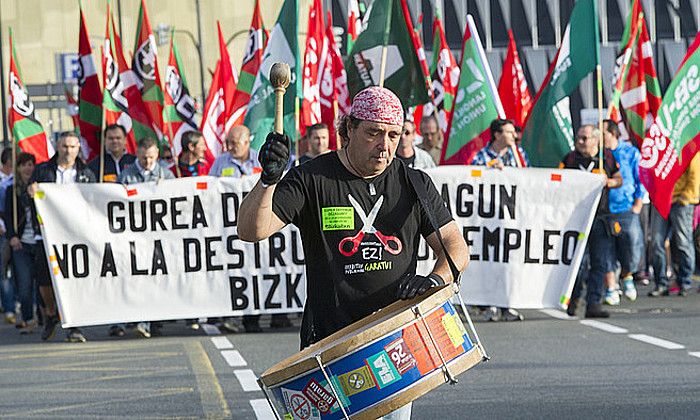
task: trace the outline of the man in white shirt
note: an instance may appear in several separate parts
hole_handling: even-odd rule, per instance
[[[415,136],[415,124],[411,121],[405,121],[403,125],[403,131],[399,145],[396,150],[396,156],[408,166],[412,168],[420,170],[437,167],[429,153],[421,149],[414,146]]]
[[[225,145],[227,152],[219,156],[214,162],[209,172],[209,176],[223,177],[234,177],[239,178],[243,176],[255,174],[261,172],[257,151],[250,148],[250,131],[245,125],[232,127],[226,136]]]

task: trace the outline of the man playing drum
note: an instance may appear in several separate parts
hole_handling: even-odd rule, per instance
[[[295,167],[282,177],[289,158],[289,137],[273,132],[269,134],[260,150],[260,160],[263,170],[260,180],[242,202],[239,213],[238,236],[245,241],[261,241],[292,222],[300,230],[306,262],[307,297],[301,329],[301,348],[306,347],[399,299],[409,299],[422,294],[432,287],[452,282],[453,278],[444,249],[448,252],[460,273],[468,263],[468,248],[460,231],[431,180],[426,174],[419,172],[426,190],[430,210],[440,230],[445,249],[441,244],[429,218],[418,199],[415,188],[409,181],[408,172],[415,170],[405,166],[399,159],[394,159],[403,128],[404,110],[398,97],[388,89],[371,86],[356,95],[349,114],[341,118],[338,131],[345,145],[343,149],[322,155],[304,165]],[[432,271],[427,277],[415,274],[419,242],[422,235],[438,257]],[[407,404],[384,418],[410,418],[411,405]]]

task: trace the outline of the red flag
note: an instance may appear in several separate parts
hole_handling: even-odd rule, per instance
[[[157,134],[153,129],[144,102],[136,84],[138,78],[128,66],[124,57],[120,38],[116,31],[108,5],[107,23],[105,45],[103,52],[103,68],[105,84],[105,92],[103,101],[105,112],[105,125],[120,124],[127,130],[127,152],[136,154],[136,140],[147,136],[157,138]]]
[[[425,84],[430,96],[432,96],[430,77],[430,71],[428,65],[424,48],[420,37],[415,29],[411,20],[411,15],[408,8],[406,0],[401,0],[401,6],[403,11],[403,15],[406,26],[411,36],[412,43],[420,64],[421,69],[425,80]]]
[[[307,127],[321,122],[320,84],[321,80],[320,73],[321,73],[320,66],[323,65],[328,58],[328,47],[324,32],[323,12],[320,0],[314,0],[309,12],[306,46],[302,71],[302,84],[303,96],[301,106],[301,118],[300,131],[303,136]]]
[[[320,71],[320,95],[321,121],[329,126],[329,146],[333,151],[339,147],[335,129],[335,122],[339,112],[343,114],[349,113],[350,107],[349,94],[347,86],[347,77],[340,53],[339,49],[335,43],[331,20],[331,15],[328,11],[327,18],[327,24],[325,34],[325,41],[328,46],[328,54],[326,54],[325,59],[321,64]]]
[[[9,76],[9,95],[10,103],[8,117],[8,124],[14,140],[15,144],[23,151],[34,155],[37,163],[47,161],[53,153],[53,149],[50,144],[42,126],[35,116],[35,108],[22,81],[21,75],[14,45],[12,32],[10,29],[10,49],[11,53],[10,57]]]
[[[142,97],[151,126],[155,132],[159,141],[163,138],[163,101],[164,101],[159,69],[157,61],[157,49],[154,35],[153,34],[144,0],[142,0],[139,15],[137,26],[135,52],[132,61],[132,68],[137,78],[136,84]]]
[[[347,43],[347,49],[348,53],[352,50],[352,45],[362,30],[362,23],[360,19],[360,14],[359,5],[357,0],[348,0],[348,15],[347,32],[348,36]]]
[[[78,129],[81,139],[82,153],[87,160],[91,160],[99,154],[101,141],[102,111],[103,96],[92,54],[92,48],[90,43],[84,16],[81,4],[80,15],[79,54],[79,72],[78,83],[79,89],[77,109],[79,122]]]
[[[220,58],[216,66],[207,100],[205,104],[203,118],[201,124],[201,130],[208,146],[207,161],[211,161],[222,152],[226,134],[233,123],[233,101],[236,88],[230,60],[219,22],[217,22],[220,54]]]
[[[190,95],[185,75],[182,70],[180,62],[179,53],[173,36],[171,36],[170,52],[168,66],[166,72],[166,78],[164,102],[165,106],[164,113],[164,121],[171,147],[175,156],[179,156],[181,152],[181,138],[184,133],[197,130],[197,126],[194,120],[195,110],[195,103],[194,98]]]
[[[243,124],[254,82],[262,61],[262,57],[267,39],[270,38],[266,34],[262,20],[258,1],[256,0],[253,16],[243,59],[240,74],[240,78],[238,82],[233,101],[232,126],[235,126]]]
[[[498,87],[499,95],[507,118],[514,120],[516,125],[523,127],[531,108],[533,104],[523,69],[519,57],[512,30],[508,30],[509,42],[507,53]]]
[[[433,61],[431,67],[431,71],[433,102],[434,107],[437,112],[438,121],[443,134],[447,134],[447,128],[452,115],[459,79],[460,69],[447,43],[442,23],[438,16],[436,16],[433,23]]]

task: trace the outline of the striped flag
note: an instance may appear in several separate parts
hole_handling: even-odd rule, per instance
[[[170,51],[168,65],[165,78],[164,113],[163,117],[167,135],[170,140],[170,144],[174,155],[177,156],[181,153],[181,139],[183,134],[189,131],[197,131],[197,125],[195,122],[195,103],[194,99],[190,94],[177,47],[175,41],[174,36],[171,37]]]
[[[103,96],[92,54],[92,50],[81,4],[80,9],[79,57],[78,66],[78,85],[79,89],[77,109],[79,121],[78,130],[80,134],[82,152],[86,160],[91,160],[99,155],[101,141],[102,111]]]

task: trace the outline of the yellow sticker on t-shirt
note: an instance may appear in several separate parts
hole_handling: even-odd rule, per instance
[[[224,168],[221,173],[221,176],[234,176],[235,174],[235,168],[231,167],[227,168]]]
[[[354,211],[353,207],[329,207],[325,208],[322,208],[322,231],[335,230],[354,230]]]

